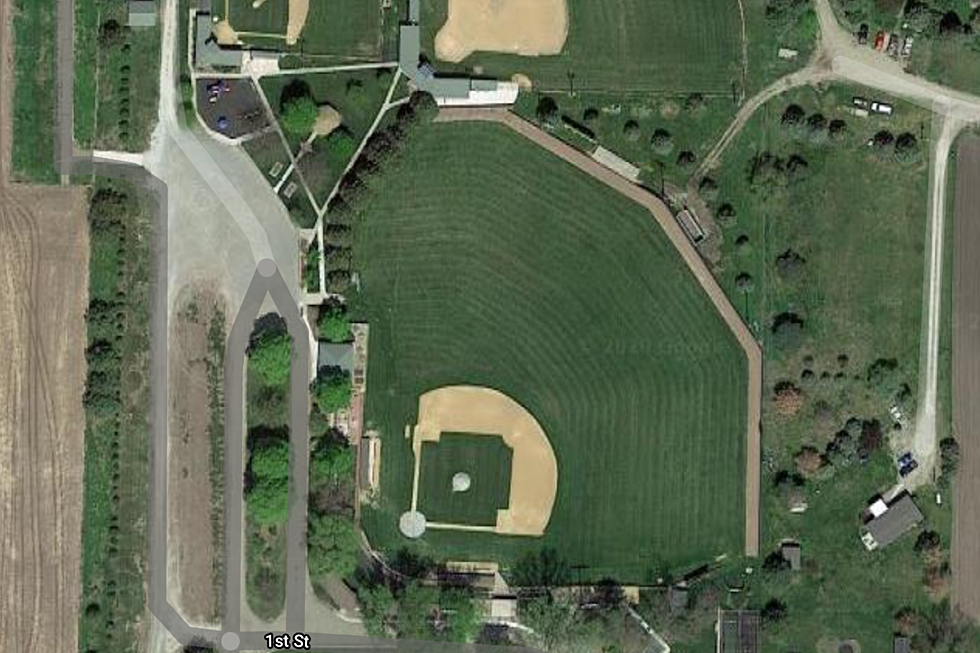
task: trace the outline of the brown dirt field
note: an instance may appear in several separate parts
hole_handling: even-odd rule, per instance
[[[449,0],[447,21],[440,29],[435,39],[436,57],[442,61],[459,62],[475,51],[501,52],[527,56],[553,55],[561,52],[568,33],[568,14],[565,0]]]
[[[83,488],[84,414],[81,400],[84,388],[86,333],[84,318],[88,288],[88,235],[85,190],[77,188],[38,188],[7,185],[11,136],[10,103],[13,90],[10,2],[0,0],[0,221],[0,242],[5,246],[0,261],[0,304],[6,308],[0,324],[0,455],[0,651],[35,653],[77,650],[80,580],[80,547]]]
[[[746,477],[745,494],[745,554],[749,557],[758,557],[760,542],[761,438],[762,356],[761,348],[728,299],[703,260],[686,236],[666,205],[655,196],[600,165],[584,154],[550,135],[506,109],[455,109],[441,109],[437,119],[441,121],[488,121],[504,124],[536,144],[649,210],[733,333],[746,355],[748,364]]]
[[[185,286],[177,295],[174,321],[169,338],[168,357],[170,391],[169,466],[170,483],[168,536],[176,556],[180,607],[186,618],[194,623],[209,623],[216,617],[219,597],[215,596],[213,578],[216,555],[212,533],[211,442],[208,428],[211,418],[208,376],[209,330],[219,305],[211,292]]]
[[[953,577],[953,603],[974,620],[980,621],[980,490],[980,404],[975,400],[980,394],[980,260],[977,254],[980,250],[980,139],[965,136],[958,150],[957,175],[955,186],[953,304],[953,429],[961,447],[961,465],[955,481],[953,504],[953,534],[951,558]]]
[[[503,534],[539,536],[544,534],[556,498],[558,474],[557,460],[546,434],[533,415],[511,398],[493,389],[473,386],[447,386],[423,394],[419,400],[418,423],[414,429],[415,478],[413,484],[413,510],[416,506],[422,446],[424,442],[439,442],[441,432],[484,434],[500,434],[505,443],[513,452],[508,509],[498,511],[495,532]],[[459,527],[464,530],[473,528]]]

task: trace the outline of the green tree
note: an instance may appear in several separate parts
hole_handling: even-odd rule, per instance
[[[249,469],[253,479],[264,481],[284,480],[288,478],[289,472],[289,446],[287,442],[277,441],[270,445],[257,448],[251,453]]]
[[[248,492],[246,502],[248,514],[255,523],[261,526],[275,526],[284,523],[288,517],[288,482],[282,479],[263,479],[253,483]]]
[[[317,329],[319,337],[330,342],[339,343],[347,342],[351,340],[350,320],[344,305],[338,302],[323,306],[317,322]]]
[[[548,596],[531,599],[520,607],[521,622],[534,632],[527,635],[528,644],[552,653],[563,653],[580,650],[592,634],[594,630],[576,604],[569,598],[554,599]]]
[[[481,628],[482,620],[477,604],[469,592],[459,589],[447,589],[441,593],[439,600],[440,615],[442,622],[441,640],[464,643],[474,641]]]
[[[318,447],[312,455],[311,468],[312,482],[314,486],[322,484],[335,482],[342,479],[351,477],[355,462],[353,448],[335,442],[329,445]]]
[[[674,141],[672,135],[666,130],[662,128],[658,128],[653,133],[651,140],[651,145],[655,153],[662,155],[668,155],[674,148]]]
[[[350,374],[340,368],[324,368],[314,382],[314,391],[318,408],[323,414],[329,414],[346,407],[350,404],[352,389]]]
[[[405,586],[401,595],[398,600],[397,617],[397,630],[400,637],[412,639],[424,639],[431,638],[434,634],[432,623],[433,610],[438,602],[438,591],[433,587],[429,587],[413,581]]]
[[[536,114],[539,121],[544,125],[548,127],[556,127],[559,117],[559,109],[557,104],[554,99],[548,96],[542,96],[539,101],[536,108]]]
[[[308,553],[308,563],[311,575],[319,577],[330,575],[345,577],[350,576],[356,570],[359,551],[359,541],[353,522],[345,517],[330,515],[318,515],[310,520],[307,543]]]
[[[944,482],[948,482],[955,474],[959,467],[960,459],[960,448],[958,443],[953,437],[947,437],[940,441],[940,461],[941,477]]]
[[[517,585],[527,587],[553,587],[565,583],[569,578],[570,574],[567,562],[554,548],[546,547],[535,553],[527,554],[518,560],[514,567],[513,574],[514,581]]]
[[[358,592],[364,626],[369,635],[377,637],[389,637],[395,602],[393,594],[386,585],[375,585],[373,586],[362,586]]]
[[[318,108],[312,97],[308,95],[301,95],[287,100],[283,103],[281,122],[284,130],[291,134],[302,136],[309,135],[318,116]]]
[[[261,377],[267,385],[282,385],[287,383],[289,379],[290,363],[290,339],[288,333],[283,330],[275,329],[264,333],[249,347],[249,368]]]

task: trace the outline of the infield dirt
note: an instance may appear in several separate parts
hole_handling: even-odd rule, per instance
[[[4,406],[0,413],[0,650],[29,653],[65,651],[77,649],[84,434],[85,417],[82,406],[85,370],[88,239],[85,190],[78,188],[39,188],[8,185],[11,136],[11,100],[14,90],[12,64],[11,1],[0,0],[0,239],[5,251],[0,259],[0,304],[6,308],[0,324],[0,400]]]
[[[568,12],[565,0],[449,0],[447,21],[439,31],[435,39],[436,57],[444,61],[459,62],[475,51],[497,52],[529,56],[552,55],[562,51],[568,32]]]
[[[980,409],[976,400],[980,393],[980,291],[978,284],[980,273],[980,195],[980,139],[969,137],[964,139],[958,150],[957,176],[955,184],[953,310],[953,428],[961,448],[961,465],[956,478],[953,511],[953,536],[951,556],[953,576],[953,603],[974,620],[980,619],[980,536]]]

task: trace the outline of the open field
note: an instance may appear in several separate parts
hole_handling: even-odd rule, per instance
[[[185,286],[176,300],[177,306],[168,349],[171,393],[170,405],[169,534],[172,550],[176,552],[179,595],[177,602],[186,618],[197,623],[208,622],[219,615],[221,579],[221,439],[223,428],[221,369],[224,340],[224,314],[219,302],[210,291]]]
[[[81,401],[85,370],[84,318],[87,288],[88,230],[85,220],[85,192],[80,189],[54,189],[10,188],[0,183],[0,241],[6,244],[0,267],[0,302],[6,307],[1,329],[4,345],[0,351],[0,395],[4,406],[0,420],[0,589],[0,649],[30,653],[77,649],[80,578],[79,574],[82,498],[83,413]]]
[[[101,2],[75,2],[75,34],[74,137],[79,147],[110,150],[143,151],[149,147],[149,138],[157,120],[158,78],[161,33],[158,27],[133,29],[126,27],[128,19],[128,0],[106,0]],[[116,29],[106,29],[115,20]]]
[[[421,477],[419,495],[419,508],[430,521],[483,526],[494,526],[497,520],[497,510],[506,508],[508,504],[512,453],[500,437],[466,434],[442,434],[439,442],[428,442],[422,445]],[[468,474],[473,484],[464,492],[452,492],[453,475],[460,472]]]
[[[775,596],[786,604],[787,618],[767,630],[763,651],[810,650],[852,637],[866,650],[887,648],[895,629],[894,613],[905,606],[928,612],[932,603],[924,589],[925,563],[913,550],[915,533],[883,550],[867,553],[859,541],[860,513],[870,497],[898,480],[889,439],[899,448],[909,430],[895,431],[887,410],[898,398],[906,415],[913,414],[918,370],[927,203],[928,113],[912,105],[861,88],[834,85],[820,92],[802,88],[770,102],[749,122],[712,175],[719,185],[711,208],[731,204],[735,214],[724,221],[718,279],[759,336],[766,352],[763,424],[763,556],[775,549],[784,537],[801,541],[804,565],[801,573],[764,571],[746,582],[745,601],[757,608]],[[921,528],[936,530],[948,551],[952,515],[948,499],[936,506],[933,486],[926,486],[915,499],[927,519]],[[855,94],[895,103],[892,119],[858,118],[843,110]],[[893,147],[868,146],[867,141],[880,130],[914,134],[918,148],[902,163]],[[793,458],[806,445],[826,454],[821,470],[794,482],[789,476],[800,471]],[[832,138],[806,124],[818,112],[826,121],[845,120],[846,130]],[[799,331],[774,329],[778,315],[790,312],[803,320]],[[806,112],[800,128],[783,123],[784,110],[794,102]],[[789,513],[788,498],[798,492],[810,505],[804,514]],[[826,449],[829,441],[846,428],[851,443],[838,452]],[[800,392],[795,400],[776,400],[778,386]],[[867,461],[860,465],[858,448],[867,446]]]
[[[954,603],[974,619],[980,621],[980,585],[976,581],[980,574],[980,482],[980,416],[976,398],[980,392],[980,294],[977,290],[977,281],[980,277],[980,262],[976,254],[980,242],[980,141],[973,135],[964,139],[958,144],[955,183],[954,250],[953,346],[955,354],[953,366],[953,410],[954,432],[961,446],[961,466],[955,481],[954,516],[952,554]]]
[[[427,390],[451,383],[492,387],[519,401],[542,424],[559,462],[558,499],[543,538],[500,538],[491,534],[428,532],[419,543],[423,552],[448,558],[497,559],[507,565],[524,553],[552,545],[573,564],[588,564],[588,576],[641,580],[660,565],[679,566],[743,550],[746,363],[738,344],[649,212],[501,126],[481,124],[435,124],[414,134],[391,170],[374,180],[355,246],[356,266],[363,276],[359,311],[372,322],[372,342],[366,418],[384,437],[380,504],[364,510],[361,518],[374,545],[390,553],[408,543],[396,531],[397,517],[409,504],[413,463],[410,442],[403,437],[405,425],[416,423],[418,397]],[[623,514],[641,514],[643,520],[622,520]],[[475,184],[473,170],[483,171]]]
[[[542,89],[568,89],[574,75],[574,86],[577,90],[707,92],[730,93],[733,81],[738,83],[741,63],[740,24],[737,2],[718,3],[711,0],[678,0],[654,5],[644,0],[616,0],[609,2],[595,2],[591,0],[568,0],[569,34],[560,55],[532,57],[478,52],[463,60],[462,65],[492,76],[510,77],[514,73],[526,73]],[[434,57],[436,34],[448,18],[448,0],[424,0],[421,21],[423,50]]]
[[[53,183],[59,180],[53,165],[54,154],[55,76],[55,3],[34,2],[29,0],[4,0],[6,21],[12,20],[13,45],[8,45],[4,56],[12,56],[15,85],[8,85],[4,92],[13,91],[12,113],[13,130],[10,178],[43,183]]]

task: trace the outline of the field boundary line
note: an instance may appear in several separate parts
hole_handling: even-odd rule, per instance
[[[762,353],[761,347],[673,216],[666,204],[654,195],[605,168],[581,152],[506,109],[492,109],[442,108],[436,121],[445,122],[481,121],[502,124],[624,196],[646,208],[653,216],[732,332],[745,354],[748,370],[746,443],[745,460],[745,527],[744,552],[747,557],[758,557],[760,544],[761,437]]]

